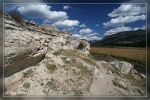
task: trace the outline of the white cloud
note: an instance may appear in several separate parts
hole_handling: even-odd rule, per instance
[[[63,11],[53,11],[51,10],[51,6],[49,6],[45,4],[31,4],[27,5],[22,5],[18,8],[17,9],[21,14],[28,15],[30,17],[43,17],[47,19],[48,20],[50,21],[48,22],[54,22],[62,20],[68,18],[67,13]]]
[[[126,31],[135,30],[142,29],[137,27],[133,28],[125,26],[126,25],[130,24],[128,23],[133,23],[133,22],[146,20],[146,8],[144,4],[123,4],[121,5],[116,9],[115,9],[110,13],[107,15],[113,19],[109,20],[111,21],[105,22],[102,24],[106,27],[113,27],[113,29],[111,29],[105,32],[105,35],[110,35],[115,34],[119,32]]]
[[[98,36],[98,33],[97,33],[93,32],[95,33],[91,33],[87,35],[86,36],[87,40],[101,40],[102,38]]]
[[[123,27],[119,27],[109,30],[110,31],[106,31],[105,36],[108,35],[116,34],[116,33],[124,31],[128,31],[133,30],[129,27],[121,26]]]
[[[101,40],[102,38],[95,35],[91,36],[78,34],[73,34],[73,37],[76,37],[81,39],[92,40]]]
[[[145,29],[147,28],[144,26],[142,27],[136,27],[132,29],[134,30]]]
[[[22,14],[30,17],[31,19],[31,17],[36,18],[34,17],[40,18],[44,20],[43,23],[44,24],[51,24],[55,26],[59,27],[63,30],[68,30],[67,28],[73,29],[70,27],[78,26],[80,22],[77,20],[70,20],[65,11],[54,11],[50,8],[52,8],[52,6],[48,6],[47,4],[30,4],[28,5],[19,5],[21,6],[16,9]],[[65,9],[68,9],[66,8],[71,6],[64,6]]]
[[[145,5],[137,4],[122,4],[121,6],[116,9],[115,9],[110,13],[107,15],[111,17],[125,16],[133,16],[137,15],[144,14],[146,13],[146,9]]]
[[[65,28],[70,27],[78,26],[80,22],[77,20],[71,20],[65,19],[67,20],[59,21],[53,24],[54,26],[61,27]]]
[[[66,10],[72,7],[68,6],[70,5],[66,5],[62,7],[64,8],[62,9]]]
[[[150,0],[126,0],[128,1],[124,1],[124,3],[145,3],[150,4]],[[150,7],[147,7],[147,12],[150,13]]]
[[[89,37],[98,35],[98,33],[94,33],[96,32],[88,34],[86,35]]]
[[[146,27],[144,26],[140,29],[146,29]]]
[[[79,27],[84,28],[86,28],[86,25],[85,24],[81,24],[80,26],[79,24]]]
[[[29,0],[31,1],[23,0],[5,0],[5,3],[44,3],[43,0]],[[3,0],[0,1],[0,2],[3,1]]]
[[[101,40],[103,38],[96,36],[91,36],[93,37],[88,37],[88,40]]]
[[[76,29],[73,27],[69,27],[71,28],[63,28],[62,31],[65,32],[71,32],[69,31]]]
[[[86,29],[82,29],[78,32],[81,34],[88,34],[94,31],[89,28],[84,28]]]
[[[146,18],[146,9],[145,5],[141,4],[123,4],[118,7],[118,8],[113,10],[112,12],[107,15],[113,19],[109,20],[111,21],[105,22],[102,24],[106,27],[117,27],[124,26],[126,24],[134,22],[141,20],[145,20]]]
[[[122,26],[123,27],[119,27],[109,30],[110,31],[106,31],[105,36],[108,35],[116,34],[117,33],[127,31],[132,31],[140,29],[145,29],[145,26],[141,27],[134,27],[134,28]]]
[[[95,32],[91,29],[89,28],[83,28],[85,29],[81,29],[79,32],[79,34],[75,34],[72,36],[77,37],[81,39],[92,40],[100,40],[102,38],[98,36],[100,34]]]
[[[124,1],[124,3],[150,3],[150,1],[148,0],[141,0],[143,1],[139,0],[126,0],[128,1]]]
[[[46,24],[52,22],[50,20],[46,19],[43,21],[43,24]]]
[[[84,36],[80,34],[73,34],[72,36],[74,37],[81,38]]]
[[[145,20],[146,18],[146,16],[144,15],[141,15],[137,16],[128,16],[122,17],[122,16],[115,18],[112,19],[108,22],[102,24],[106,27],[115,27],[120,26],[133,22],[141,20]]]
[[[99,27],[99,24],[96,24],[96,27]]]

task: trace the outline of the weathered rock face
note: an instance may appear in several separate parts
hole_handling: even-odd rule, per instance
[[[5,30],[4,35],[5,33],[4,52],[5,50],[4,59],[4,63],[5,85],[5,95],[81,95],[88,94],[89,88],[92,81],[93,75],[92,77],[93,71],[93,63],[89,60],[93,59],[88,56],[90,47],[89,43],[83,40],[77,39],[72,38],[70,33],[64,32],[60,32],[57,28],[46,25],[44,26],[38,26],[33,23],[27,22],[23,22],[21,25],[14,20],[10,16],[6,15],[4,16],[5,24]]]
[[[33,39],[28,30],[24,30],[8,16],[6,16],[5,15],[5,42],[4,47],[5,45],[5,53],[4,58],[5,58],[4,62],[5,66],[5,76],[8,76],[14,74],[14,73],[32,65],[34,65],[40,61],[42,60],[45,55],[47,51],[47,48],[44,48],[40,43],[40,42]],[[7,20],[6,18],[7,17]]]
[[[5,76],[8,76],[13,74],[23,69],[36,64],[42,60],[46,54],[48,52],[52,53],[58,50],[63,49],[69,49],[73,48],[74,50],[78,46],[81,41],[79,39],[74,42],[77,42],[77,46],[71,43],[71,41],[69,41],[71,45],[67,45],[67,39],[70,38],[71,34],[67,33],[59,32],[59,30],[53,26],[45,25],[39,27],[36,25],[29,22],[26,22],[22,24],[24,25],[20,25],[13,20],[10,16],[6,15],[4,16],[5,24],[5,45],[4,43],[5,49],[4,61],[5,67]],[[87,51],[86,53],[88,52],[87,45],[84,45],[83,51]]]

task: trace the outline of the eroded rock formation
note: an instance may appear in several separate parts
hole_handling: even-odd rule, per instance
[[[55,27],[48,25],[38,26],[35,24],[27,21],[20,24],[18,23],[8,15],[4,15],[5,29],[4,34],[5,38],[4,47],[5,52],[4,59],[4,63],[5,85],[5,91],[6,89],[5,95],[61,95],[65,94],[69,95],[73,95],[88,94],[89,88],[93,78],[92,79],[93,69],[93,65],[96,66],[91,60],[93,58],[88,57],[90,45],[87,41],[73,38],[71,33],[65,32],[61,32]],[[15,93],[14,91],[15,88]]]
[[[40,62],[45,56],[47,52],[52,53],[61,49],[69,49],[76,50],[80,49],[76,47],[80,46],[80,43],[84,42],[82,49],[87,55],[89,52],[89,43],[82,41],[84,40],[77,39],[73,40],[70,33],[65,33],[61,32],[55,27],[48,25],[39,26],[39,27],[32,23],[28,22],[27,21],[22,24],[24,25],[20,25],[13,20],[10,16],[6,15],[4,16],[5,24],[5,45],[4,43],[5,49],[5,58],[4,56],[5,62],[4,60],[5,68],[5,76],[8,76],[13,74],[23,69],[36,64]]]

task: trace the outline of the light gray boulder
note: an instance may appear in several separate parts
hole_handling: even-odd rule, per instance
[[[113,67],[117,69],[117,71],[121,72],[123,74],[128,74],[132,71],[133,67],[133,65],[127,62],[123,61],[112,61],[114,62],[110,62],[110,63]]]
[[[113,80],[112,79],[113,84],[118,87],[122,88],[126,90],[128,90],[128,89],[127,85],[120,79],[116,78]]]
[[[87,56],[89,54],[90,46],[90,44],[85,40],[81,40],[77,38],[73,37],[69,37],[71,38],[68,38],[66,42],[68,47],[68,48],[78,50],[81,52],[86,54]]]

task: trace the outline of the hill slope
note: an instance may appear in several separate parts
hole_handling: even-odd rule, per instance
[[[101,46],[99,45],[108,46],[122,46],[137,47],[145,47],[146,43],[146,32],[147,31],[143,30],[140,29],[135,31],[131,31],[119,32],[119,33],[107,36],[106,36],[101,40],[91,45],[94,46]]]

